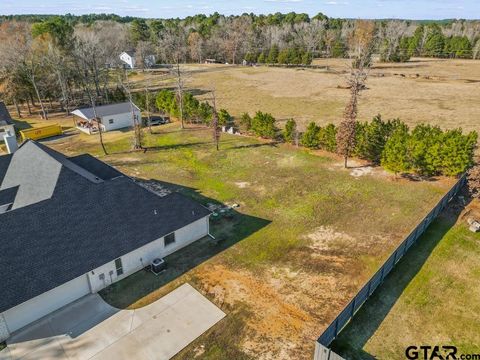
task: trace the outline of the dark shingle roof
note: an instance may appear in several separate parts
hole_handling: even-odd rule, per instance
[[[89,154],[83,154],[74,157],[70,157],[69,160],[81,167],[96,175],[98,177],[103,180],[109,180],[123,175],[122,173],[112,167],[97,159]]]
[[[0,190],[0,206],[13,203],[14,200],[18,190],[18,186],[10,188],[9,188],[5,190]]]
[[[117,177],[111,180],[95,182],[62,164],[52,197],[0,215],[0,269],[2,269],[2,281],[0,281],[0,313],[90,271],[165,235],[208,215],[209,211],[201,205],[177,193],[161,197],[140,186],[126,176]],[[15,154],[32,151],[30,147],[22,146]],[[35,159],[31,159],[31,166],[35,166]]]
[[[0,102],[0,126],[3,125],[9,125],[13,124],[13,122],[8,110],[5,105],[4,102]]]
[[[0,156],[0,186],[2,182],[5,174],[10,163],[12,156],[12,154],[7,154],[9,155]]]

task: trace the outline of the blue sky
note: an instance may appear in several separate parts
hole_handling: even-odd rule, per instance
[[[123,16],[127,15],[143,17],[183,17],[200,13],[209,14],[217,11],[223,14],[240,14],[246,12],[262,13],[285,12],[304,12],[312,15],[322,12],[331,17],[368,18],[406,18],[411,19],[480,18],[480,0],[474,0],[334,0],[212,0],[70,0],[0,0],[0,14],[4,15],[13,14],[63,14],[114,13]]]

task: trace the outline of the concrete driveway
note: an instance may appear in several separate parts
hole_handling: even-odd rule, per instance
[[[15,334],[7,342],[7,348],[0,352],[0,360],[67,359],[71,360],[102,359],[121,360],[126,359],[152,360],[169,359],[224,317],[224,313],[188,284],[184,284],[156,302],[138,310],[119,310],[107,305],[98,294],[89,295],[53,313]]]

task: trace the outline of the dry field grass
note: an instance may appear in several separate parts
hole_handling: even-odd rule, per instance
[[[349,94],[348,90],[342,88],[345,84],[345,74],[348,70],[348,60],[338,59],[319,59],[314,62],[329,69],[291,69],[267,67],[247,67],[223,65],[191,65],[187,67],[190,72],[188,87],[205,99],[204,92],[213,86],[217,89],[218,105],[225,108],[235,116],[240,116],[244,111],[252,114],[258,110],[270,112],[281,121],[293,117],[304,125],[312,120],[320,124],[340,121]],[[368,89],[362,93],[359,106],[359,120],[369,120],[378,113],[387,118],[400,118],[410,125],[426,122],[448,128],[461,127],[467,130],[479,129],[480,97],[480,61],[470,60],[413,59],[407,63],[395,64],[375,63],[372,69],[367,83]],[[145,75],[140,73],[132,78],[138,87],[144,85]],[[162,76],[149,76],[150,85],[161,84]]]

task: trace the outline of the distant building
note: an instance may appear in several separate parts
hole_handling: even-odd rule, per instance
[[[134,120],[141,122],[141,113],[139,108],[135,104],[128,102],[119,103],[99,106],[95,107],[96,118],[92,107],[75,109],[71,114],[79,118],[75,120],[78,129],[86,133],[91,134],[98,132],[99,126],[103,132],[134,126]],[[133,106],[133,115],[132,110],[131,106]]]
[[[125,51],[127,52],[122,52],[120,55],[120,59],[128,68],[133,69],[136,67],[136,53],[133,51]],[[156,63],[156,59],[155,55],[151,54],[144,57],[144,64],[146,68],[150,68],[154,66]]]
[[[126,51],[128,52],[122,52],[120,55],[120,60],[126,64],[130,69],[134,69],[135,67],[135,53],[131,51]]]

